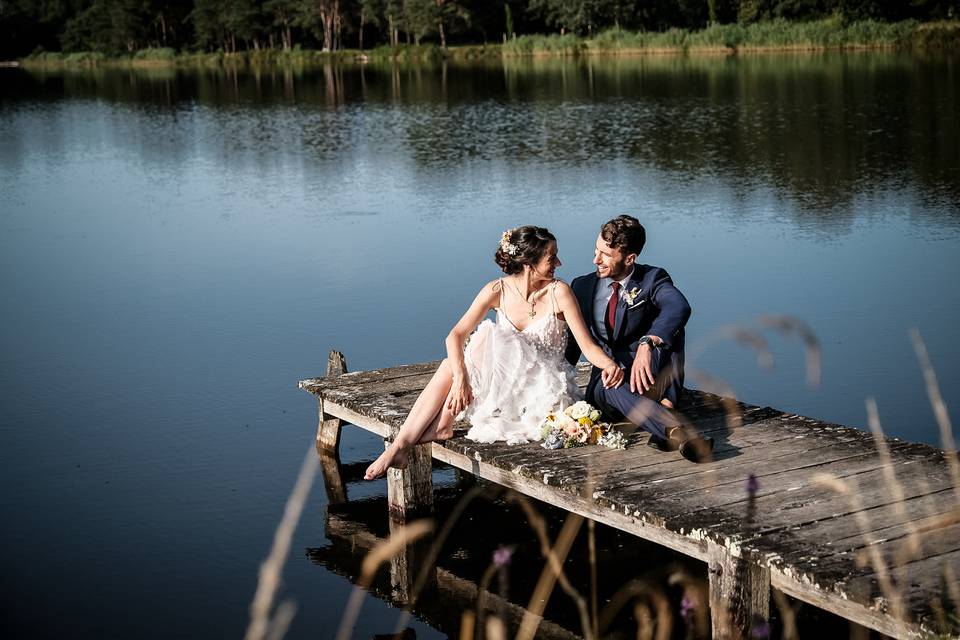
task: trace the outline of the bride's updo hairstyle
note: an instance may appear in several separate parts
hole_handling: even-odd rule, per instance
[[[534,226],[521,226],[504,232],[494,257],[495,261],[505,274],[510,275],[522,272],[524,265],[535,265],[543,256],[551,242],[556,242],[555,236],[545,228]]]

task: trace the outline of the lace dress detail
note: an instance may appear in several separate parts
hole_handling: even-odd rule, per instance
[[[501,282],[501,308],[497,310],[496,321],[484,320],[471,337],[465,350],[464,357],[474,399],[459,417],[468,420],[471,425],[466,438],[480,442],[505,441],[509,444],[518,444],[540,439],[543,421],[548,413],[563,409],[583,397],[575,382],[575,370],[564,358],[567,339],[567,323],[557,317],[554,284],[549,287],[553,311],[533,321],[522,332],[515,327],[503,311]]]

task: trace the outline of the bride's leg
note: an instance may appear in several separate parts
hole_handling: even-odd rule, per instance
[[[453,434],[452,426],[455,416],[445,409],[441,409],[427,428],[422,434],[418,442],[420,444],[441,440],[449,439]],[[446,404],[446,398],[444,404]]]
[[[446,413],[443,408],[452,385],[452,375],[446,359],[444,359],[435,374],[417,399],[393,442],[389,446],[366,471],[364,479],[371,480],[384,475],[390,466],[401,467],[406,465],[408,447],[418,442],[426,430],[431,426],[438,414]]]

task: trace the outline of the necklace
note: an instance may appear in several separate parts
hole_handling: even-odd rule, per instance
[[[533,301],[529,300],[528,297],[524,297],[519,288],[515,282],[511,282],[517,292],[519,297],[526,303],[530,305],[530,311],[526,314],[532,319],[538,314],[535,310],[535,306],[537,299],[543,292],[546,288],[543,288],[533,293]]]

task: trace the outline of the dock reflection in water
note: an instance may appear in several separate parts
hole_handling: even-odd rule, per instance
[[[505,625],[506,637],[516,637],[547,564],[529,512],[542,519],[552,544],[569,514],[438,464],[435,474],[434,533],[423,537],[380,566],[368,589],[372,594],[399,609],[409,608],[414,616],[450,637],[486,637],[491,632],[487,622],[494,616]],[[565,579],[591,609],[597,605],[601,620],[610,619],[609,633],[632,637],[637,633],[636,604],[649,611],[667,607],[672,613],[680,610],[686,584],[696,590],[705,579],[705,567],[666,549],[602,526],[596,526],[597,604],[592,604],[589,526],[584,522],[563,565]],[[310,560],[357,584],[363,573],[363,565],[370,552],[386,541],[404,525],[388,516],[386,496],[346,502],[348,484],[361,480],[365,464],[338,465],[333,457],[321,456],[329,501],[325,521],[328,545],[306,549]],[[551,638],[583,637],[576,603],[559,584],[548,595],[543,618],[536,627],[536,637]],[[493,558],[500,549],[510,550],[509,559],[500,569]],[[404,615],[398,613],[399,628],[383,630],[384,635],[403,631]],[[519,502],[526,500],[533,512],[525,511]],[[702,630],[708,627],[703,609]],[[611,605],[621,610],[613,616]],[[418,577],[424,585],[417,590]],[[436,563],[429,563],[435,553]]]

